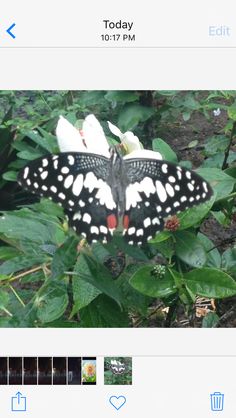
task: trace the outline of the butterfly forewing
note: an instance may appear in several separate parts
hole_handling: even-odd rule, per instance
[[[131,244],[141,244],[154,237],[157,232],[163,230],[164,221],[167,217],[209,200],[212,194],[212,190],[209,184],[202,178],[194,172],[169,162],[162,160],[131,159],[125,161],[126,170],[130,183],[126,189],[126,208],[124,216],[124,234],[127,241]]]
[[[106,180],[109,174],[109,160],[105,157],[94,154],[86,153],[62,153],[57,155],[49,155],[31,162],[20,171],[18,178],[18,182],[26,189],[32,192],[51,199],[66,209],[70,224],[77,233],[84,236],[91,242],[99,239],[105,242],[110,239],[111,233],[107,224],[107,219],[112,217],[117,218],[117,206],[112,195],[111,189]]]

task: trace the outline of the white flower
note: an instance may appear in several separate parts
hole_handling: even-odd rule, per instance
[[[80,131],[73,126],[69,121],[62,116],[60,116],[56,129],[56,134],[59,148],[61,152],[89,152],[97,154],[104,155],[108,158],[110,156],[109,149],[109,145],[106,138],[104,133],[102,127],[94,115],[91,114],[86,117],[83,123],[82,131]]]
[[[62,116],[60,116],[56,129],[56,134],[59,148],[61,152],[80,152],[93,153],[105,156],[108,158],[110,157],[109,145],[101,125],[94,115],[90,114],[85,119],[82,126],[82,130],[80,131],[76,128],[66,119]],[[151,158],[160,160],[162,157],[160,153],[149,150],[143,149],[143,147],[137,136],[134,135],[133,132],[129,131],[122,133],[119,128],[114,125],[110,122],[108,122],[109,128],[113,134],[119,138],[127,153],[123,158],[125,159],[132,158]]]
[[[109,128],[113,134],[119,138],[127,151],[127,155],[126,155],[122,158],[126,159],[133,158],[151,158],[160,160],[162,157],[160,153],[154,151],[143,149],[143,147],[137,136],[136,136],[130,131],[128,131],[124,133],[121,132],[120,129],[108,121],[108,124]]]
[[[220,108],[216,108],[218,109],[213,110],[213,115],[216,117],[220,115],[221,113],[221,112]]]

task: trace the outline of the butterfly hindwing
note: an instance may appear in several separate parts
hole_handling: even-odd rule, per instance
[[[131,159],[125,161],[127,175],[130,181],[130,183],[126,189],[126,208],[124,216],[124,224],[125,228],[124,233],[126,240],[131,244],[143,244],[147,240],[153,238],[157,232],[163,230],[164,221],[167,217],[209,200],[212,194],[212,189],[206,181],[194,172],[172,163],[162,160]]]

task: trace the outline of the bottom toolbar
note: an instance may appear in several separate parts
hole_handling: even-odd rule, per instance
[[[82,412],[84,418],[100,415],[104,418],[110,418],[113,414],[127,416],[159,416],[166,418],[173,416],[185,418],[213,417],[232,418],[236,413],[235,389],[230,377],[235,375],[236,369],[236,357],[171,357],[114,357],[110,356],[104,357],[35,357],[0,357],[0,409],[1,415],[7,418],[20,411],[24,412],[24,417],[40,418],[44,415],[55,415],[59,418],[68,414],[75,416]],[[21,383],[16,382],[21,377]]]

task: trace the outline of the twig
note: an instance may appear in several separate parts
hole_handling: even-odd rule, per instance
[[[22,306],[25,308],[25,305],[23,301],[12,286],[10,284],[9,287],[12,291],[15,296]]]
[[[12,278],[9,279],[10,282],[21,278],[28,275],[29,274],[33,273],[40,270],[44,268],[45,267],[43,266],[37,266],[39,267],[35,267],[29,270],[12,277]],[[45,266],[47,269],[47,267],[49,264]]]
[[[224,159],[222,165],[222,170],[224,170],[228,167],[228,163],[227,162],[230,150],[234,137],[236,133],[236,121],[234,121],[233,124],[229,143],[225,151]]]

